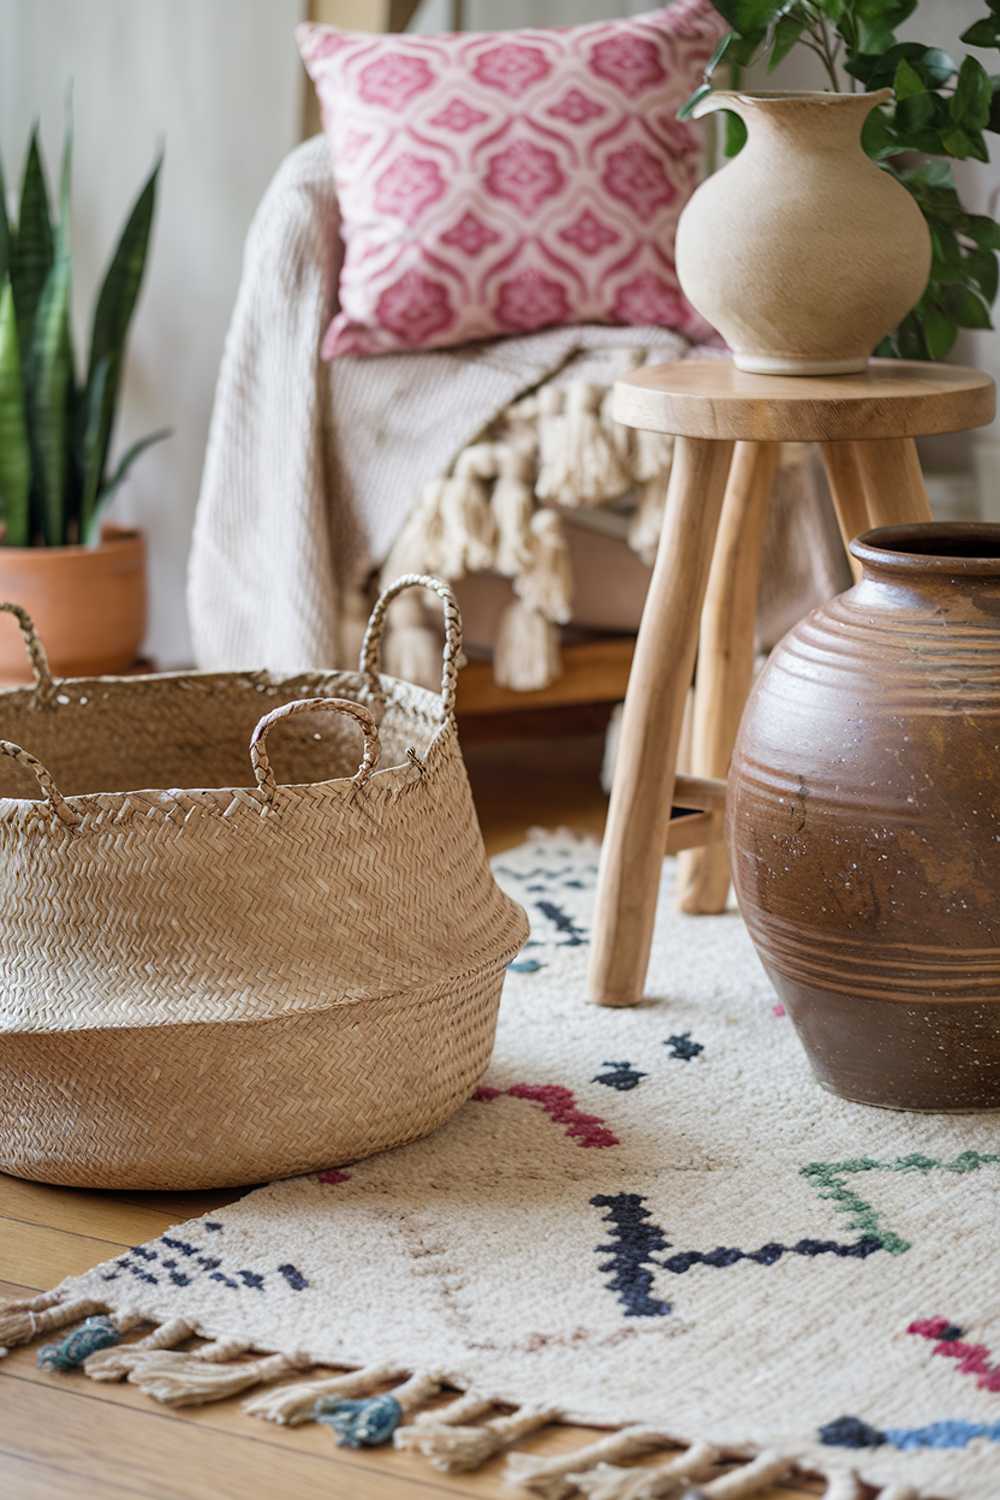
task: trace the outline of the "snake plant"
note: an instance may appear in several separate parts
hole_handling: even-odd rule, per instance
[[[154,213],[160,161],[155,164],[131,210],[103,280],[94,311],[85,376],[78,379],[71,326],[72,255],[70,233],[72,130],[66,127],[56,217],[53,213],[36,126],[31,135],[21,181],[16,224],[9,216],[3,169],[0,162],[0,541],[7,546],[56,546],[97,540],[101,512],[142,450],[169,434],[163,429],[136,441],[111,469],[110,452],[128,332],[142,281]]]

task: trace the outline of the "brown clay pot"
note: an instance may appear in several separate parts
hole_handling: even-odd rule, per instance
[[[146,579],[144,538],[141,533],[107,525],[97,546],[16,548],[0,546],[0,600],[17,603],[27,610],[46,649],[55,676],[90,676],[123,672],[132,666],[138,656],[146,626]],[[11,617],[0,617],[0,681],[9,683],[31,681],[31,672],[20,633]]]
[[[793,1021],[819,1082],[850,1100],[921,1111],[1000,1108],[1000,525],[927,525],[877,529],[851,543],[864,575],[854,587],[798,623],[773,652],[746,707],[729,779],[728,828],[737,898],[759,955]]]

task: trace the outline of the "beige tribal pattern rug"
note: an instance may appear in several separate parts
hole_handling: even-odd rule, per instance
[[[627,1011],[586,1005],[585,972],[597,849],[564,836],[542,836],[495,861],[499,880],[529,911],[534,935],[508,975],[494,1063],[473,1100],[439,1133],[404,1149],[256,1191],[233,1206],[188,1223],[0,1316],[0,1342],[45,1341],[42,1358],[57,1368],[81,1363],[93,1379],[128,1379],[162,1402],[207,1401],[245,1390],[252,1417],[292,1423],[319,1417],[352,1445],[394,1440],[444,1467],[471,1469],[506,1449],[510,1478],[545,1498],[582,1494],[604,1500],[751,1495],[796,1462],[825,1475],[837,1500],[860,1495],[855,1473],[893,1499],[997,1500],[1000,1479],[1000,1117],[899,1115],[846,1104],[819,1090],[736,916],[688,918],[674,912],[665,876],[648,1003]],[[608,1427],[609,1437],[556,1460],[516,1451],[520,1438],[557,1419]],[[722,1478],[712,1477],[719,1454],[749,1461]]]

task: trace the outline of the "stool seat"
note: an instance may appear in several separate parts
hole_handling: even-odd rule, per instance
[[[932,519],[914,438],[984,425],[995,412],[994,381],[981,371],[926,363],[873,360],[865,372],[821,378],[742,373],[723,357],[646,367],[615,383],[613,413],[623,424],[676,436],[661,535],[632,662],[599,875],[589,976],[591,999],[605,1005],[631,1005],[642,999],[664,852],[683,849],[678,884],[681,908],[693,914],[723,911],[728,897],[729,874],[720,807],[736,732],[751,681],[762,544],[769,493],[782,441],[818,443],[845,544],[867,528]],[[677,785],[677,746],[697,656],[688,775]],[[685,816],[670,816],[677,798],[686,805]]]
[[[995,390],[992,378],[980,370],[912,361],[872,360],[866,372],[838,376],[806,377],[755,374],[737,370],[729,359],[700,359],[644,368],[615,383],[612,411],[616,420],[631,427],[702,439],[766,441],[835,441],[923,436],[988,425],[995,413]]]

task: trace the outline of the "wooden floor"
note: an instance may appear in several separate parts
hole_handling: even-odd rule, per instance
[[[359,1453],[337,1448],[327,1431],[312,1424],[289,1430],[242,1416],[237,1399],[173,1413],[127,1385],[99,1385],[81,1375],[50,1375],[37,1370],[34,1351],[21,1348],[0,1363],[0,1500],[113,1500],[117,1497],[154,1497],[158,1500],[272,1500],[400,1500],[449,1495],[512,1498],[498,1459],[474,1475],[439,1476],[424,1460],[388,1449]],[[233,1200],[233,1191],[191,1194],[94,1193],[35,1185],[0,1176],[0,1297],[46,1288],[166,1229],[170,1224]],[[606,807],[598,786],[601,738],[590,737],[471,745],[467,756],[490,851],[511,847],[533,826],[565,826],[599,835]],[[523,1447],[552,1453],[577,1446],[588,1437],[578,1429],[563,1429],[524,1443]],[[785,1488],[770,1491],[767,1500],[817,1494],[815,1489]]]

